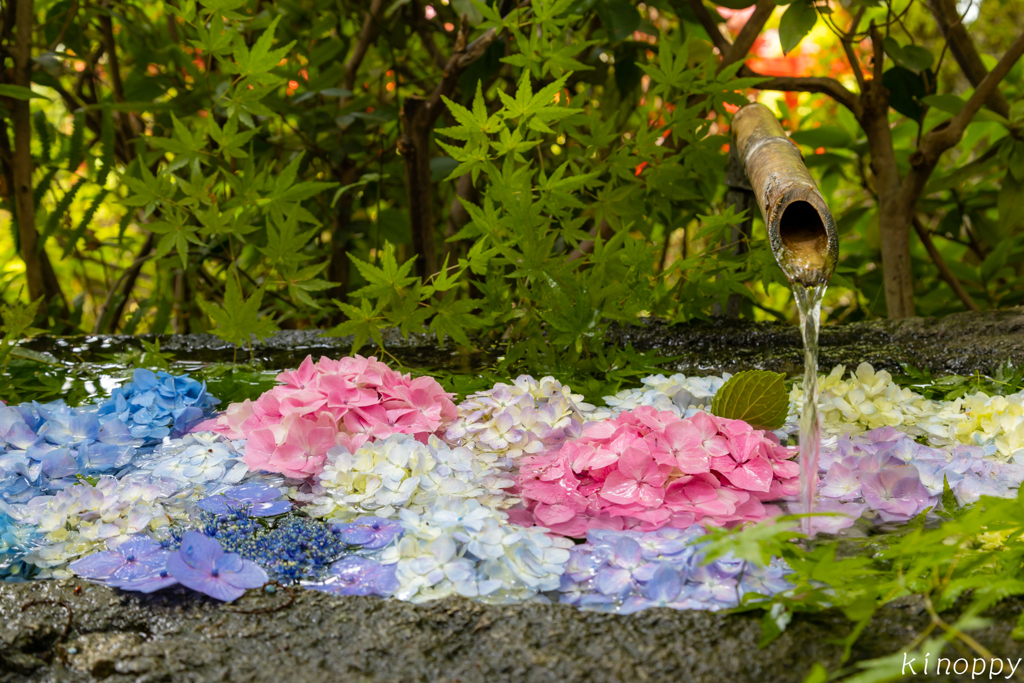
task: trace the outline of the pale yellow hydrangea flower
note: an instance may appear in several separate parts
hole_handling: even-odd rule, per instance
[[[965,399],[963,403],[964,411],[963,419],[955,425],[956,439],[963,443],[975,445],[995,444],[999,459],[1008,459],[1024,448],[1024,394],[1016,394],[1008,396],[989,396],[980,392]]]
[[[862,363],[845,379],[846,366],[836,366],[829,375],[819,377],[819,408],[821,415],[823,432],[831,435],[856,434],[882,427],[894,427],[913,435],[926,436],[934,443],[948,443],[954,437],[951,425],[961,421],[959,402],[942,402],[932,401],[909,389],[899,387],[888,372],[882,370],[876,371],[869,363]],[[802,405],[802,389],[797,385],[790,394],[793,404],[798,407]]]
[[[869,363],[863,363],[847,376],[845,366],[836,366],[829,375],[819,377],[819,405],[823,433],[829,435],[856,434],[882,427],[892,427],[916,437],[922,437],[932,445],[939,446],[959,443],[978,446],[995,446],[995,458],[1007,460],[1024,451],[1024,393],[1007,396],[992,396],[979,392],[974,395],[950,401],[930,400],[908,388],[899,387],[888,372],[874,369]],[[791,393],[792,404],[797,411],[802,407],[802,390],[798,385]]]

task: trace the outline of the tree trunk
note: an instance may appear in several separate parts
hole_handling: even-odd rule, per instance
[[[48,294],[43,275],[43,269],[39,255],[38,234],[35,228],[35,208],[33,199],[31,145],[32,128],[29,101],[11,98],[14,133],[14,144],[12,170],[21,257],[25,265],[29,297],[34,301]],[[31,82],[31,41],[34,18],[33,0],[16,0],[16,35],[14,81],[15,85],[28,88]]]
[[[888,117],[888,91],[880,82],[872,81],[863,100],[863,109],[860,122],[868,140],[872,168],[879,205],[879,219],[883,280],[888,318],[893,319],[912,317],[915,313],[913,283],[910,254],[910,232],[914,206],[901,206],[901,180],[895,157]]]
[[[904,207],[888,207],[882,202],[879,217],[883,279],[888,316],[891,320],[912,317],[915,313],[913,283],[910,258],[910,234],[911,222],[905,214]]]
[[[430,167],[430,110],[427,100],[411,96],[405,99],[400,115],[402,134],[398,143],[398,149],[403,158],[406,175],[406,182],[410,212],[410,223],[413,248],[418,257],[416,264],[418,275],[422,278],[430,277],[438,272],[438,264],[432,208],[432,189]]]

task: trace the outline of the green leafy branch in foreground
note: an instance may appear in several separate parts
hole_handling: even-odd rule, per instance
[[[808,543],[797,530],[797,517],[783,517],[734,531],[711,530],[707,562],[730,552],[740,559],[762,566],[773,557],[781,557],[794,571],[789,577],[795,588],[768,599],[748,593],[738,611],[764,609],[761,646],[766,646],[782,633],[790,615],[836,608],[854,623],[843,643],[842,665],[848,663],[857,640],[881,607],[899,597],[920,596],[930,620],[926,628],[899,651],[914,651],[936,632],[942,641],[970,649],[982,657],[993,656],[967,632],[988,625],[982,614],[1003,599],[1024,593],[1024,500],[982,497],[979,502],[960,509],[947,486],[941,513],[944,521],[938,528],[926,528],[925,512],[895,532],[866,537]],[[899,671],[885,658],[835,670],[826,677],[808,678],[817,681],[834,680],[851,674],[856,682],[899,680]],[[1024,613],[1013,637],[1024,638]],[[958,616],[951,622],[942,617],[950,610]],[[937,644],[930,651],[934,654],[942,650]]]

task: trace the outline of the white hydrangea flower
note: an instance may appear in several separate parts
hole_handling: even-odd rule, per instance
[[[209,432],[187,434],[181,439],[165,438],[163,443],[155,448],[152,453],[137,459],[133,464],[133,471],[146,472],[154,476],[189,484],[203,484],[212,483],[230,485],[240,483],[250,471],[243,460],[244,442],[239,442],[238,447],[225,437]]]
[[[506,490],[514,485],[514,479],[494,464],[494,459],[476,457],[468,448],[450,446],[436,437],[430,437],[427,444],[420,443],[411,435],[396,434],[372,443],[366,443],[353,454],[343,447],[335,447],[328,451],[325,467],[308,492],[299,487],[291,489],[291,498],[311,504],[304,509],[312,516],[344,520],[367,514],[383,517],[395,517],[402,508],[422,512],[440,497],[471,498],[491,506],[504,505],[507,497]]]
[[[551,377],[545,377],[538,380],[526,374],[517,378],[512,385],[500,383],[490,390],[473,394],[458,406],[459,418],[450,425],[444,437],[450,443],[470,449],[474,456],[499,472],[514,474],[517,470],[516,461],[523,457],[542,453],[581,433],[583,423],[595,410],[594,406],[584,402],[582,395],[572,393],[571,389]],[[517,503],[519,499],[509,498],[502,502],[502,506],[507,507]]]
[[[400,586],[396,597],[418,603],[438,599],[454,594],[494,603],[516,602],[536,598],[539,592],[557,589],[573,544],[570,539],[549,537],[543,527],[523,528],[508,523],[502,512],[483,506],[475,500],[455,499],[440,499],[433,506],[419,514],[407,509],[399,513],[404,532],[400,542],[383,550],[379,559],[386,564],[397,564],[396,573]]]
[[[624,389],[613,396],[605,397],[604,400],[608,408],[596,410],[591,417],[595,419],[607,419],[617,417],[620,413],[644,406],[650,406],[659,411],[671,412],[682,418],[697,410],[709,410],[713,397],[721,387],[732,375],[726,372],[721,376],[691,377],[678,373],[667,377],[661,374],[646,377],[642,380],[643,388]]]

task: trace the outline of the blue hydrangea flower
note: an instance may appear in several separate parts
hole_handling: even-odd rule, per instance
[[[176,376],[162,371],[156,373],[145,369],[135,369],[131,381],[113,390],[109,399],[99,405],[98,414],[101,422],[115,418],[127,425],[132,437],[156,442],[167,436],[180,436],[203,419],[204,415],[220,401],[206,394],[206,385],[183,375]]]
[[[0,500],[0,580],[6,580],[12,576],[20,576],[23,563],[22,559],[34,546],[37,533],[34,528],[20,523],[15,509]]]
[[[11,451],[24,451],[42,439],[25,420],[21,413],[14,407],[0,407],[0,449]]]

